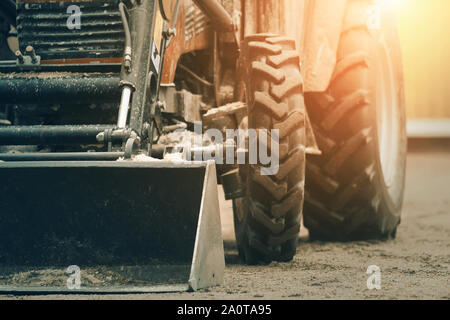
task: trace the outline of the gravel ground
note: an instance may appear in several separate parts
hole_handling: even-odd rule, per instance
[[[335,243],[308,242],[307,231],[303,229],[296,258],[291,263],[276,263],[266,266],[251,267],[240,264],[234,244],[231,203],[221,200],[222,219],[225,242],[227,267],[225,273],[225,280],[222,286],[194,293],[101,296],[59,295],[22,297],[0,296],[3,299],[173,299],[228,299],[232,300],[245,299],[450,299],[450,279],[449,275],[450,257],[450,195],[448,187],[450,180],[450,148],[448,142],[444,148],[441,143],[438,149],[413,144],[409,154],[406,195],[402,223],[398,230],[397,239],[386,242],[373,241],[369,242]],[[370,265],[377,265],[381,270],[381,290],[368,290],[366,283],[369,276],[366,272]]]

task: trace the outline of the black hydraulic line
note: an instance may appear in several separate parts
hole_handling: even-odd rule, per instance
[[[119,9],[123,26],[124,27],[125,39],[125,47],[131,47],[131,34],[128,21],[127,14],[127,10],[125,5],[123,4],[125,3],[120,2],[119,5]]]
[[[166,12],[165,11],[163,0],[158,0],[159,8],[161,15],[165,21],[169,21],[169,18]]]
[[[0,154],[0,161],[110,161],[114,161],[125,156],[125,152],[82,152],[72,153],[68,152],[66,153],[26,153],[4,154]]]
[[[132,49],[132,45],[130,27],[127,16],[127,10],[125,5],[122,1],[119,4],[119,10],[124,30],[125,38],[124,60],[124,65],[127,70],[129,70],[131,66]]]
[[[108,129],[113,129],[115,125],[90,125],[68,126],[62,125],[60,126],[0,126],[0,145],[53,145],[88,144],[100,144],[97,140],[97,135]]]

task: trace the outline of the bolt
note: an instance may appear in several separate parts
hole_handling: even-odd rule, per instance
[[[156,103],[156,107],[160,109],[161,110],[165,110],[165,103],[161,101],[157,101]]]
[[[16,56],[20,64],[23,64],[24,62],[24,58],[21,52],[19,51],[21,50],[17,50],[15,53]]]
[[[176,28],[171,28],[167,29],[167,30],[163,32],[163,35],[166,40],[170,39],[171,37],[175,37],[176,35]]]
[[[102,143],[105,141],[105,135],[102,131],[101,133],[99,133],[96,137],[97,142]]]
[[[131,72],[132,50],[132,48],[131,47],[127,47],[125,48],[124,57],[124,66],[125,70],[129,73]]]
[[[36,54],[34,48],[31,46],[27,46],[26,49],[26,53],[31,57],[33,64],[36,64],[38,62]]]
[[[125,70],[129,73],[131,72],[131,61],[128,59],[127,58],[124,62],[124,66]]]
[[[143,130],[145,130],[145,131],[150,129],[151,127],[149,123],[147,122],[146,121],[143,125]]]

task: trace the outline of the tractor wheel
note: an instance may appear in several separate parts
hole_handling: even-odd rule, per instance
[[[268,154],[278,149],[279,166],[277,171],[266,175],[260,170],[264,167],[258,156],[258,163],[240,167],[240,174],[246,186],[246,196],[234,200],[234,218],[237,244],[241,258],[248,264],[268,263],[272,261],[290,261],[295,256],[303,203],[305,167],[305,109],[303,93],[303,79],[300,72],[300,63],[294,40],[278,36],[261,34],[247,37],[244,42],[242,59],[240,64],[244,73],[245,95],[248,107],[248,129],[265,130],[269,136],[273,129],[278,130],[278,145],[272,136],[261,143],[267,146]]]
[[[328,89],[325,93],[313,93],[306,96],[307,107],[322,155],[308,157],[307,170],[307,180],[308,186],[305,203],[304,222],[310,233],[312,239],[345,241],[349,240],[384,239],[395,237],[397,227],[400,221],[404,189],[407,145],[403,75],[399,41],[393,16],[390,12],[378,11],[379,20],[367,14],[380,10],[367,1],[350,1],[340,40],[335,71]]]

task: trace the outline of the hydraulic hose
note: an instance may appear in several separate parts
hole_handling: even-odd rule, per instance
[[[124,28],[125,38],[125,43],[124,62],[124,66],[128,71],[131,67],[131,58],[132,54],[131,37],[130,27],[128,21],[126,9],[126,7],[123,2],[119,2],[119,10],[122,22]]]

